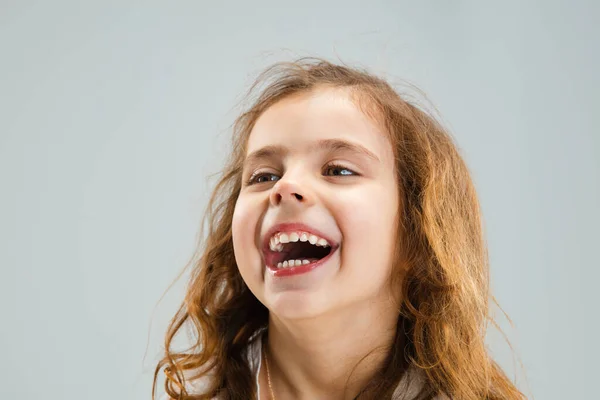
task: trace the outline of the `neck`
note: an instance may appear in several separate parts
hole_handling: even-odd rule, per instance
[[[318,398],[337,399],[353,399],[382,365],[395,338],[398,310],[391,304],[362,304],[359,310],[355,308],[313,318],[292,321],[281,319],[271,313],[269,322],[267,351],[270,373],[274,390],[277,394],[277,399],[314,399]]]

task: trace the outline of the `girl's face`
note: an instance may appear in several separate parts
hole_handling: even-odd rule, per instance
[[[306,94],[298,94],[279,101],[261,115],[250,134],[243,172],[243,185],[236,204],[232,225],[234,250],[239,271],[250,290],[272,312],[281,318],[307,318],[373,301],[390,299],[390,285],[399,203],[393,153],[387,134],[359,110],[343,90],[322,89]]]

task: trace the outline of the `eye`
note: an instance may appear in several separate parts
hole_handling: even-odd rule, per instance
[[[328,165],[325,169],[323,173],[324,175],[329,176],[348,176],[357,175],[355,172],[347,168],[340,165]]]
[[[249,185],[261,183],[272,182],[279,180],[281,178],[277,175],[272,173],[257,173],[252,175],[249,179],[247,183]]]

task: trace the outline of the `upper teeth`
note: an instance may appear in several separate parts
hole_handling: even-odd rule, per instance
[[[271,237],[270,242],[270,250],[279,252],[283,250],[283,244],[293,242],[308,242],[314,245],[325,247],[330,246],[328,241],[313,234],[308,233],[300,231],[292,231],[290,232],[279,232]]]

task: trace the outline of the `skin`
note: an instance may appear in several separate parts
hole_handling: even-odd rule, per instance
[[[267,350],[272,384],[277,399],[351,399],[376,371],[393,340],[398,314],[390,286],[399,202],[393,153],[387,134],[372,120],[360,111],[344,90],[328,88],[291,96],[274,104],[261,115],[250,134],[243,174],[244,183],[236,204],[232,227],[235,255],[239,270],[249,289],[270,311]],[[304,223],[321,232],[338,247],[335,253],[321,266],[305,274],[283,278],[274,276],[265,265],[262,250],[266,232],[278,223]],[[270,399],[263,365],[260,375],[262,399]]]

